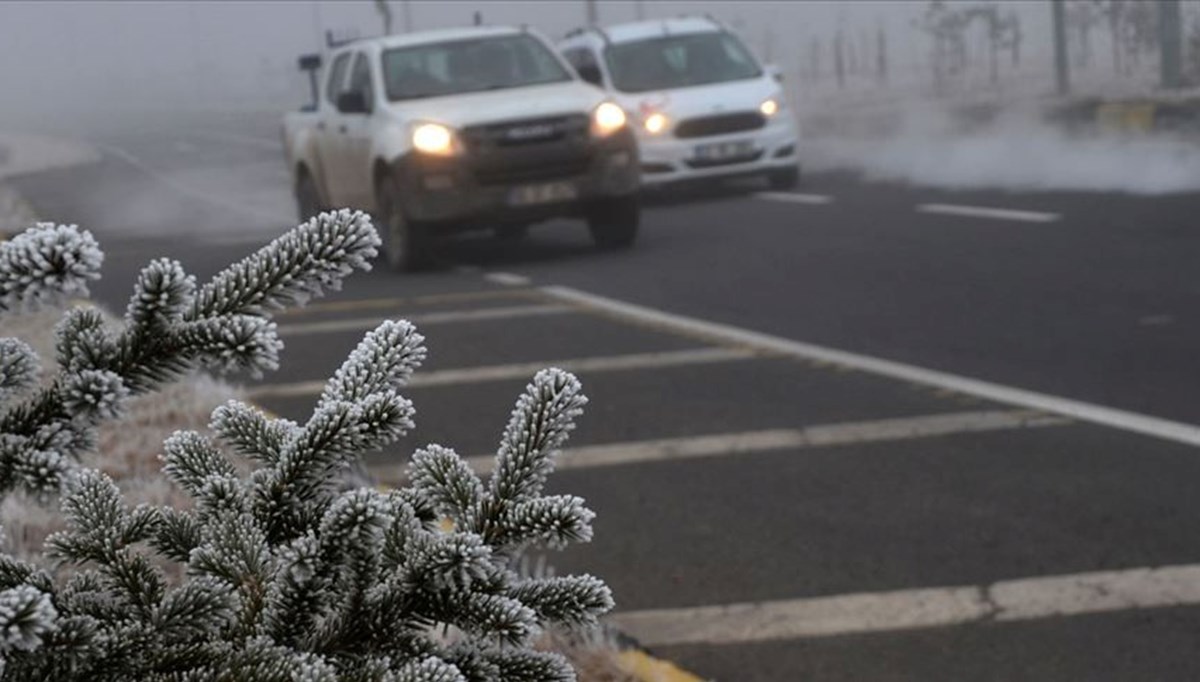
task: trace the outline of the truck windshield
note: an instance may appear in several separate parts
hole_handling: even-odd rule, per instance
[[[605,57],[615,88],[625,92],[644,92],[754,78],[760,76],[762,72],[755,60],[733,35],[723,32],[709,32],[697,34],[670,35],[610,46],[605,49]]]
[[[572,76],[541,41],[529,35],[514,35],[412,46],[387,50],[381,55],[388,99],[396,101],[509,88],[571,80]]]

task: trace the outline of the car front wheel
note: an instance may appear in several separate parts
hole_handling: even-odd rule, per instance
[[[423,224],[410,220],[405,216],[402,206],[399,189],[393,181],[382,180],[377,189],[381,223],[379,230],[382,242],[382,255],[388,266],[397,271],[413,271],[428,267],[432,262],[432,252],[428,228]]]
[[[790,190],[794,189],[799,185],[800,175],[799,168],[794,167],[784,169],[771,171],[768,175],[768,179],[771,189],[779,191]]]
[[[598,247],[607,249],[626,248],[632,245],[636,238],[640,221],[640,207],[636,195],[606,198],[592,205],[587,212],[587,221],[593,240]]]
[[[306,222],[322,211],[320,200],[315,183],[310,175],[306,172],[301,172],[297,179],[294,192],[297,204],[298,215],[301,222]]]

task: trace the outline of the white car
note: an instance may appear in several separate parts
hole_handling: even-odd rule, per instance
[[[605,89],[626,111],[635,125],[641,156],[642,184],[648,186],[692,179],[750,175],[765,175],[777,190],[795,186],[799,180],[798,130],[778,78],[756,60],[739,38],[716,21],[706,17],[685,17],[575,30],[559,43],[559,48],[584,80]]]
[[[598,246],[623,247],[633,243],[638,227],[638,158],[635,138],[622,108],[579,78],[548,41],[529,29],[513,27],[474,27],[422,32],[357,41],[333,50],[313,106],[284,116],[284,144],[302,219],[328,207],[352,207],[379,215],[386,260],[400,270],[427,265],[433,240],[441,235],[477,228],[493,228],[503,235],[520,235],[528,224],[564,215],[585,218]],[[302,69],[318,69],[318,58],[301,59]]]

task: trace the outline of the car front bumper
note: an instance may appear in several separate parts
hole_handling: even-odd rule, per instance
[[[584,150],[576,149],[565,163],[560,150],[547,149],[544,161],[539,161],[539,151],[532,147],[523,150],[508,165],[503,157],[487,159],[487,166],[468,152],[452,158],[433,157],[411,152],[392,163],[393,176],[400,188],[403,210],[409,219],[438,225],[446,230],[467,229],[505,224],[534,222],[560,216],[581,214],[590,203],[605,198],[634,195],[638,190],[640,173],[637,146],[631,130],[625,129],[602,139],[590,141]],[[534,202],[516,202],[513,196],[523,191],[555,185],[558,190],[565,184],[571,185],[573,197],[557,195]]]
[[[670,131],[657,136],[644,133],[638,136],[641,156],[642,186],[653,186],[698,179],[751,175],[798,167],[798,133],[797,126],[788,112],[781,112],[763,128],[717,135],[682,139],[674,137]],[[720,160],[702,160],[697,157],[697,147],[726,143],[748,143],[752,150],[747,154]]]

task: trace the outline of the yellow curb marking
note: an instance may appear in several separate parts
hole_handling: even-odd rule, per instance
[[[702,679],[668,661],[660,660],[641,651],[632,649],[618,652],[616,656],[618,664],[626,672],[636,677],[643,682],[703,682]]]

